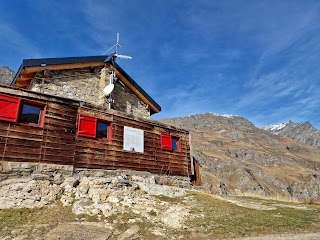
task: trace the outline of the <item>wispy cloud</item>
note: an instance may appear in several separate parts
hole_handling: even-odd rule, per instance
[[[189,115],[195,113],[212,112],[242,115],[252,120],[258,125],[265,125],[290,119],[310,120],[320,128],[319,118],[320,70],[318,66],[320,61],[320,4],[317,0],[251,1],[238,0],[228,1],[211,1],[207,0],[191,1],[165,1],[159,0],[151,1],[99,0],[59,1],[42,2],[35,0],[20,2],[21,8],[15,8],[6,3],[0,10],[0,50],[7,59],[2,58],[3,65],[12,64],[26,57],[49,57],[87,55],[99,55],[114,44],[116,33],[120,32],[121,53],[133,56],[133,61],[119,61],[120,65],[162,106],[163,112],[156,118]]]
[[[6,23],[1,23],[0,21],[0,51],[2,56],[0,62],[0,66],[3,65],[7,65],[7,59],[3,56],[17,55],[22,56],[25,58],[37,57],[41,56],[39,49],[37,46],[35,46],[31,39],[28,38],[21,34],[12,24]],[[19,61],[16,65],[20,64],[21,59],[16,59],[14,60]]]
[[[278,121],[287,121],[290,119],[297,119],[301,120],[316,119],[315,114],[319,115],[316,111],[320,103],[318,90],[320,86],[319,79],[320,71],[316,64],[320,59],[315,53],[320,51],[319,16],[319,4],[310,7],[302,6],[290,6],[288,10],[293,16],[284,15],[282,18],[288,17],[278,24],[271,20],[272,25],[269,32],[264,31],[257,33],[256,37],[260,40],[261,55],[258,59],[257,64],[252,66],[252,73],[250,78],[243,84],[245,92],[236,107],[240,112],[246,112],[247,116],[256,120],[258,125]],[[319,126],[319,122],[313,122]]]

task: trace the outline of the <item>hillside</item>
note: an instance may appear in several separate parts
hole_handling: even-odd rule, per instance
[[[288,203],[271,200],[242,197],[219,197],[201,191],[189,190],[156,184],[155,176],[147,175],[143,177],[137,172],[130,176],[120,171],[114,172],[98,170],[84,171],[74,175],[57,173],[50,171],[39,172],[35,169],[32,173],[25,172],[21,175],[16,175],[12,172],[2,173],[0,180],[0,239],[10,239],[23,240],[36,239],[53,240],[57,239],[64,240],[126,240],[133,239],[146,240],[155,239],[159,240],[190,239],[206,240],[211,239],[261,239],[257,236],[265,235],[263,239],[318,239],[320,223],[318,220],[320,216],[320,206],[297,203]],[[85,176],[88,172],[92,176]]]
[[[4,67],[0,67],[0,84],[5,85],[9,85],[14,77],[15,76],[15,72],[10,69],[9,67],[3,66]]]
[[[0,239],[43,239],[48,240],[59,239],[63,240],[112,239],[122,240],[127,239],[204,239],[240,239],[244,240],[257,239],[318,239],[320,226],[320,207],[314,203],[319,199],[319,187],[320,151],[285,137],[279,136],[257,128],[250,121],[238,116],[220,116],[209,113],[187,117],[163,120],[169,124],[191,129],[193,153],[202,166],[203,187],[216,195],[210,194],[206,191],[192,189],[187,185],[183,188],[176,187],[186,179],[178,176],[156,175],[146,172],[76,168],[58,165],[9,162],[0,162]],[[286,202],[267,198],[269,196],[291,201]],[[266,198],[256,198],[257,194]],[[302,200],[298,202],[294,198]]]
[[[193,154],[202,166],[202,179],[205,188],[215,194],[235,195],[254,195],[286,198],[309,199],[320,199],[320,150],[281,136],[272,134],[264,130],[256,128],[251,122],[239,116],[221,116],[210,113],[205,113],[191,116],[160,120],[161,122],[181,128],[187,129],[191,131],[191,137]]]
[[[290,121],[289,123],[285,123],[264,127],[263,129],[277,135],[284,136],[294,140],[296,140],[310,146],[316,147],[320,148],[320,131],[313,127],[310,122],[296,123],[294,123]]]

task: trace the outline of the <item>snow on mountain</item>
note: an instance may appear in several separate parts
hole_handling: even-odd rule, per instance
[[[203,115],[210,114],[214,116],[219,116],[228,118],[241,117],[237,115],[223,114],[222,115],[220,114],[215,113],[211,112],[207,112],[209,113],[195,114],[196,115]],[[193,115],[189,116],[187,117],[190,117],[195,116]]]
[[[285,123],[281,123],[279,124],[275,124],[268,126],[262,128],[262,129],[273,133],[277,135],[278,134],[279,134],[281,130],[285,127],[286,127],[287,124]]]

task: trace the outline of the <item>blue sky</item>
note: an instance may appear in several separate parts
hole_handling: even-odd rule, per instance
[[[207,112],[240,115],[250,120],[258,127],[291,120],[295,122],[309,121],[320,130],[320,0],[276,0],[254,1],[246,0],[212,1],[166,0],[106,1],[85,0],[69,1],[12,0],[2,1],[0,11],[0,66],[8,66],[17,72],[22,59],[56,57],[100,55],[115,43],[116,33],[120,32],[120,43],[123,47],[118,53],[132,56],[134,60],[128,61],[119,59],[118,63],[162,106],[162,112],[153,116],[157,119],[188,115]]]

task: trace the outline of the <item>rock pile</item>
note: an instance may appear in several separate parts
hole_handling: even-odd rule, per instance
[[[43,207],[51,204],[55,204],[59,201],[65,206],[71,206],[74,214],[78,215],[83,214],[93,216],[100,218],[114,216],[112,215],[131,213],[129,214],[140,217],[129,219],[131,223],[148,220],[154,222],[158,222],[172,228],[179,228],[183,227],[183,221],[190,215],[188,207],[163,201],[154,195],[165,197],[180,197],[186,194],[185,190],[181,188],[161,185],[157,185],[154,176],[144,177],[133,175],[129,177],[125,175],[121,176],[117,175],[111,176],[69,176],[58,173],[49,174],[37,173],[34,173],[20,177],[14,176],[8,177],[7,179],[0,181],[0,209],[13,208],[26,208]]]

